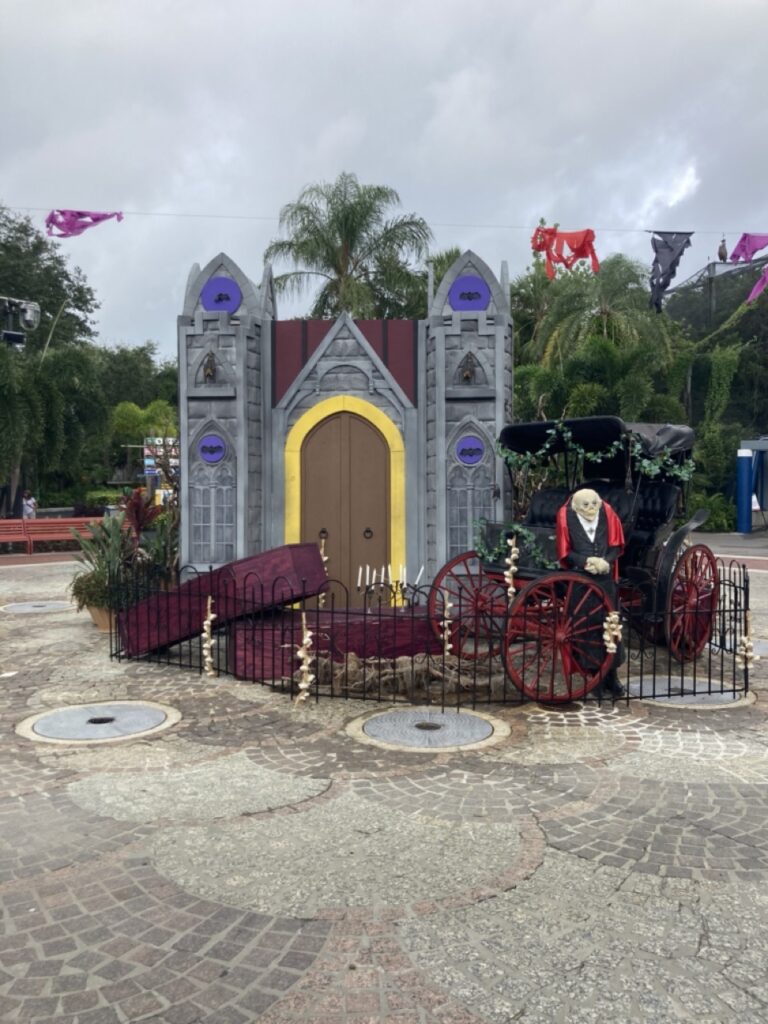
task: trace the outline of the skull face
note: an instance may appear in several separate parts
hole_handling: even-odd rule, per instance
[[[594,491],[588,488],[584,488],[574,493],[571,502],[571,506],[576,513],[588,521],[594,521],[597,517],[602,502],[598,494]]]

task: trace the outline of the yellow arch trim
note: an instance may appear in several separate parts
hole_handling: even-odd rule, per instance
[[[353,413],[370,422],[384,437],[389,448],[390,470],[390,561],[393,566],[406,565],[405,464],[405,446],[400,432],[392,420],[373,404],[353,396],[339,395],[321,401],[301,416],[288,433],[285,445],[285,543],[296,543],[300,542],[301,512],[301,448],[306,437],[321,421],[340,412]]]

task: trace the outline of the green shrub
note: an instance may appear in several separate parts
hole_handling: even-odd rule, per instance
[[[85,495],[85,501],[88,506],[97,506],[118,505],[124,496],[123,490],[118,488],[112,489],[104,488],[87,491]]]
[[[710,512],[709,519],[699,528],[703,532],[731,532],[735,529],[736,517],[736,509],[734,503],[724,495],[720,493],[709,495],[699,492],[691,494],[688,505],[692,513],[701,508],[707,508]]]

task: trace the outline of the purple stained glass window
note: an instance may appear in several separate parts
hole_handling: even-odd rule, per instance
[[[490,302],[490,289],[487,283],[477,275],[461,275],[453,284],[449,290],[448,300],[452,309],[458,311],[473,311],[487,309]]]
[[[215,464],[221,461],[226,454],[227,449],[226,443],[222,437],[216,434],[206,434],[198,443],[198,452],[202,460],[209,464]]]
[[[485,452],[485,443],[483,439],[475,435],[465,435],[460,438],[455,447],[455,451],[458,461],[465,465],[470,466],[475,465],[481,461]]]
[[[215,312],[224,311],[231,314],[236,312],[242,302],[242,292],[236,282],[230,278],[222,277],[215,277],[208,280],[201,290],[200,299],[205,310]]]

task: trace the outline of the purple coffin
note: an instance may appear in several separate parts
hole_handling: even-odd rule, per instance
[[[170,592],[156,592],[118,615],[118,628],[122,652],[129,657],[139,657],[157,649],[161,649],[202,633],[207,611],[208,596],[213,599],[212,610],[216,617],[214,627],[247,614],[275,607],[318,594],[328,580],[318,546],[312,543],[286,545],[229,563],[221,568],[195,576]]]
[[[437,654],[442,651],[442,643],[436,636],[426,612],[419,610],[368,615],[361,611],[330,612],[311,609],[306,616],[308,628],[313,632],[313,649],[318,656],[342,660],[347,653],[354,653],[363,658],[379,658],[387,660],[426,652]],[[228,670],[238,678],[253,680],[277,680],[291,677],[298,667],[296,651],[302,640],[301,614],[286,610],[271,618],[231,624],[228,651]]]

